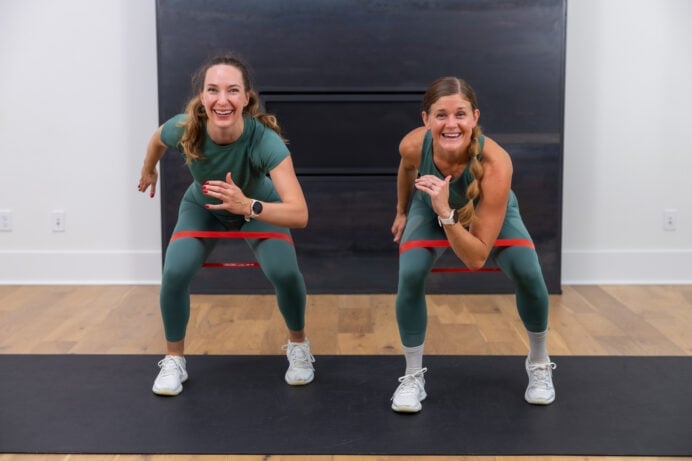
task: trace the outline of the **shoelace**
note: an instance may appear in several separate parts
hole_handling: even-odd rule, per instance
[[[408,395],[417,394],[420,390],[422,386],[420,381],[427,370],[427,368],[422,368],[422,369],[414,373],[402,376],[397,379],[401,383],[397,388],[392,398],[393,399],[395,395]]]
[[[556,368],[556,363],[550,362],[546,364],[529,364],[528,368],[531,375],[531,384],[534,386],[541,386],[545,388],[551,388],[550,381],[551,371]]]
[[[161,369],[161,374],[166,377],[172,375],[176,375],[180,373],[180,370],[177,362],[172,358],[164,358],[158,362],[158,365]]]
[[[297,368],[314,369],[312,364],[315,360],[314,356],[309,351],[309,346],[299,343],[290,343],[282,346],[282,350],[287,351],[288,358],[292,367]]]

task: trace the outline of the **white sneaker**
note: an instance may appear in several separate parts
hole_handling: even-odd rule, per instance
[[[285,380],[290,385],[304,385],[313,381],[314,377],[314,365],[315,359],[310,351],[310,344],[307,339],[300,343],[288,341],[282,348],[286,353],[289,363],[289,367],[285,374]]]
[[[541,364],[530,363],[526,358],[525,367],[528,375],[529,381],[525,394],[525,399],[529,404],[544,405],[551,404],[555,399],[555,391],[552,379],[552,370],[556,369],[556,364],[552,362]]]
[[[428,368],[424,368],[411,374],[403,376],[398,379],[400,383],[392,397],[392,409],[397,412],[412,413],[419,412],[422,408],[421,402],[427,397],[424,387],[425,381],[423,376]]]
[[[182,383],[188,379],[188,375],[186,371],[186,362],[183,356],[167,355],[157,363],[160,368],[160,372],[156,378],[152,389],[155,394],[161,395],[174,396],[179,394],[183,388]]]

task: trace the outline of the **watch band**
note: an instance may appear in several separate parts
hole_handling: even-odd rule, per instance
[[[445,218],[438,216],[438,222],[440,226],[447,225],[453,225],[459,222],[458,214],[458,210],[454,209],[452,209],[450,213],[449,217]]]

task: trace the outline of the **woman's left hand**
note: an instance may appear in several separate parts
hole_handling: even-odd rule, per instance
[[[205,208],[213,210],[226,210],[231,213],[238,215],[247,216],[250,214],[250,209],[252,200],[246,197],[240,188],[234,183],[230,171],[226,176],[226,181],[213,180],[205,182],[202,186],[202,192],[206,195],[217,199],[222,202],[218,204],[206,204]]]
[[[430,196],[433,209],[438,215],[445,215],[449,214],[450,207],[448,202],[449,200],[449,187],[451,176],[447,176],[444,180],[432,175],[424,175],[416,178],[414,185],[416,189],[425,193]]]

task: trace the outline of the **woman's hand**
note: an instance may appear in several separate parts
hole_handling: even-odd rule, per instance
[[[151,188],[149,196],[153,198],[155,196],[158,173],[156,169],[150,170],[143,167],[141,172],[141,176],[138,185],[138,191],[145,192],[149,187]]]
[[[407,219],[407,214],[397,214],[391,228],[391,231],[394,237],[393,241],[396,243],[399,243],[403,234],[406,225]]]
[[[138,186],[138,191],[144,192],[151,186],[150,197],[154,198],[158,176],[158,172],[156,167],[165,153],[167,148],[161,139],[162,126],[160,126],[153,134],[148,142],[144,162],[141,170],[141,174]]]
[[[206,204],[205,208],[213,210],[224,210],[237,215],[248,216],[251,212],[250,208],[252,200],[246,197],[240,188],[234,183],[230,172],[228,172],[225,181],[214,180],[205,182],[202,187],[202,192],[207,196],[218,199],[222,203],[216,204]]]
[[[443,180],[433,175],[424,175],[416,178],[414,185],[416,189],[425,193],[430,196],[433,209],[437,214],[437,215],[447,217],[450,213],[451,209],[448,202],[449,200],[449,187],[451,176],[448,176]]]

